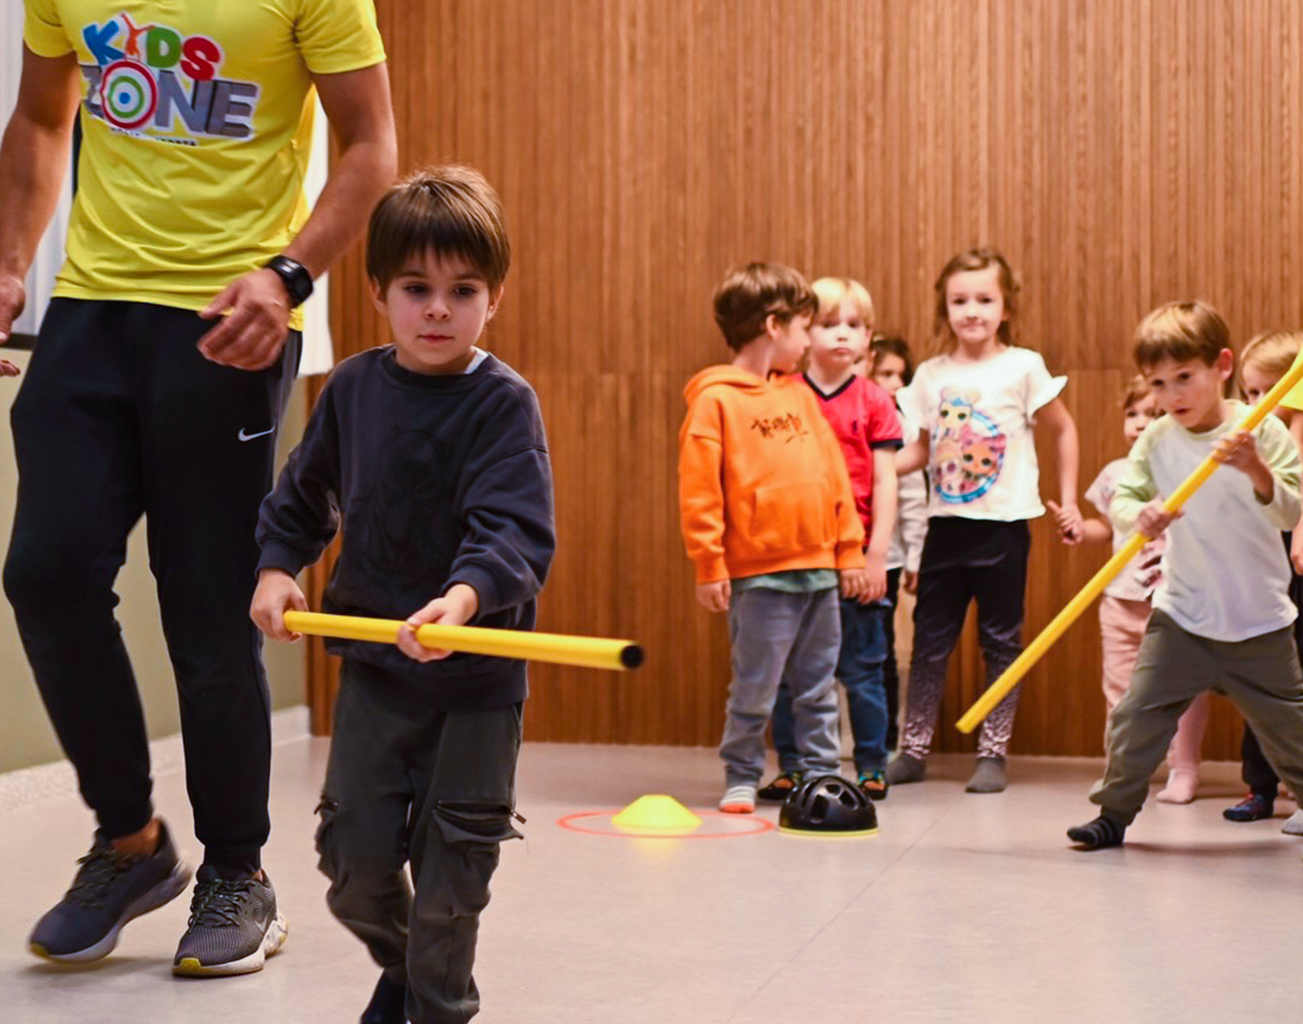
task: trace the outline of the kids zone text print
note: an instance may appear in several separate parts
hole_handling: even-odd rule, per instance
[[[217,40],[201,35],[184,36],[173,28],[159,24],[136,25],[124,11],[104,22],[83,27],[82,37],[95,63],[80,65],[89,85],[85,106],[90,115],[120,130],[175,143],[195,145],[194,137],[246,139],[253,135],[253,119],[260,93],[259,84],[218,78],[225,53]]]
[[[987,493],[999,478],[1008,441],[991,419],[977,408],[981,395],[977,389],[944,388],[932,441],[934,488],[941,501],[958,504],[975,501]]]

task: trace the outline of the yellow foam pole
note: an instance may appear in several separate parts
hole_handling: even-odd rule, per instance
[[[417,628],[417,639],[423,646],[460,652],[615,670],[628,670],[640,666],[645,656],[641,647],[629,641],[478,627],[428,624]],[[292,632],[371,642],[395,643],[404,623],[400,621],[287,610],[284,616],[285,627]]]
[[[1070,602],[1063,608],[993,684],[987,689],[957,723],[957,729],[970,734],[995,708],[1021,680],[1026,673],[1082,614],[1149,539],[1134,531],[1121,547]],[[1303,352],[1288,371],[1248,413],[1238,425],[1240,430],[1252,430],[1260,424],[1303,377]],[[1210,454],[1163,503],[1167,513],[1176,513],[1221,464]]]

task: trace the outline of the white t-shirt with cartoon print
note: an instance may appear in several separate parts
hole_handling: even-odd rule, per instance
[[[1060,395],[1068,379],[1050,375],[1040,354],[1020,347],[1008,347],[991,358],[977,362],[958,361],[949,354],[929,359],[918,368],[910,385],[897,393],[897,401],[906,419],[930,436],[928,515],[1015,522],[1038,517],[1046,512],[1039,495],[1039,469],[1032,431],[1035,413]]]

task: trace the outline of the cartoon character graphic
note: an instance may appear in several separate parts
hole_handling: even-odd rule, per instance
[[[974,404],[980,397],[980,392],[973,390],[958,390],[946,387],[941,393],[941,403],[938,414],[938,431],[942,436],[957,435],[967,426],[974,412]]]
[[[975,389],[944,388],[941,393],[937,421],[933,432],[931,470],[933,485],[939,498],[948,503],[965,504],[982,498],[998,480],[1007,448],[1007,439],[992,420],[977,408],[982,395]]]
[[[964,480],[961,486],[962,493],[987,490],[1001,467],[1006,447],[1006,438],[1002,435],[983,437],[970,430],[961,445],[961,461]]]

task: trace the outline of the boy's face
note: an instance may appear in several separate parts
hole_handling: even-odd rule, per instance
[[[1143,369],[1143,374],[1150,384],[1152,394],[1158,408],[1188,430],[1199,433],[1220,426],[1224,419],[1223,388],[1233,369],[1233,352],[1224,348],[1211,366],[1198,359],[1181,361],[1166,357]]]
[[[487,283],[468,263],[457,257],[444,257],[427,252],[407,258],[400,271],[384,290],[372,280],[372,294],[377,309],[387,317],[395,344],[397,363],[408,371],[425,374],[454,374],[463,372],[471,362],[473,347],[480,337],[486,323],[495,313],[502,294],[501,286],[492,294]]]
[[[809,331],[812,317],[808,314],[798,314],[784,324],[778,323],[776,319],[771,320],[772,325],[770,332],[773,342],[771,357],[771,369],[784,373],[790,373],[794,371],[811,342]]]
[[[950,328],[961,345],[983,346],[997,336],[1000,326],[1008,317],[999,277],[1000,268],[993,264],[980,270],[963,271],[952,274],[946,282],[946,303]]]
[[[1148,424],[1159,416],[1161,412],[1151,391],[1135,401],[1124,410],[1124,436],[1128,445],[1133,445]]]
[[[904,384],[905,360],[895,353],[883,351],[878,357],[872,373],[872,379],[890,395],[894,398],[895,394]]]
[[[818,315],[809,329],[810,341],[809,357],[811,363],[827,374],[841,374],[851,370],[857,359],[863,358],[868,348],[870,325],[863,319],[855,306],[848,302],[842,302],[838,308]]]

